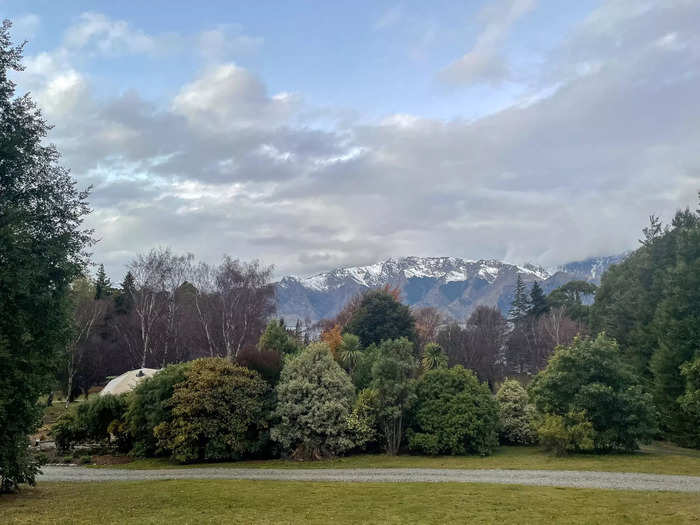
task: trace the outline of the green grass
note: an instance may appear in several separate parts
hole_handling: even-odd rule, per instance
[[[88,524],[137,523],[231,523],[264,524],[301,523],[305,524],[392,523],[522,523],[551,525],[555,523],[615,524],[696,523],[700,516],[700,499],[697,494],[570,489],[458,483],[338,483],[255,481],[178,481],[165,481],[84,483],[45,483],[16,495],[0,496],[0,515],[3,523],[47,524],[52,523]]]
[[[283,460],[270,460],[184,465],[173,464],[166,459],[139,459],[127,464],[108,466],[112,468],[135,469],[194,468],[210,466],[246,468],[446,468],[475,469],[518,469],[609,471],[696,475],[700,475],[700,451],[677,447],[664,443],[656,443],[635,454],[609,454],[605,455],[583,454],[573,455],[562,458],[555,457],[535,447],[499,447],[493,455],[485,457],[471,456],[444,456],[438,457],[414,456],[357,455],[329,460],[306,462]]]

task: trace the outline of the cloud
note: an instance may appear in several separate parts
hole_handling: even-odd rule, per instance
[[[100,13],[88,12],[80,15],[79,20],[66,31],[64,45],[69,49],[81,50],[87,48],[96,53],[113,56],[132,53],[154,54],[158,49],[157,42],[155,38],[138,29],[134,28],[124,20],[114,20]]]
[[[470,51],[441,71],[438,77],[444,82],[451,84],[470,84],[483,82],[497,84],[507,79],[509,72],[509,67],[503,48],[512,26],[522,17],[533,9],[535,5],[535,0],[502,0],[493,4],[488,4],[481,12],[478,18],[484,27],[477,37],[474,45]]]
[[[35,94],[50,111],[55,127],[51,135],[81,185],[94,184],[93,212],[88,221],[102,239],[95,249],[95,261],[104,263],[115,280],[121,279],[125,264],[134,253],[162,244],[213,262],[225,252],[246,259],[258,258],[276,266],[278,274],[311,273],[339,265],[361,264],[396,255],[450,255],[555,264],[589,256],[616,253],[634,246],[649,213],[668,215],[678,206],[695,203],[700,177],[697,145],[700,141],[699,71],[700,55],[697,32],[700,8],[695,2],[658,3],[632,16],[615,2],[617,22],[610,28],[604,6],[581,24],[547,60],[541,75],[544,89],[537,97],[474,121],[432,119],[410,114],[387,115],[379,120],[328,117],[321,127],[323,112],[298,95],[274,94],[254,72],[228,61],[212,64],[179,88],[166,104],[153,103],[134,90],[111,97],[94,95],[88,77],[74,66],[71,53],[57,52],[30,57],[25,79],[34,83]],[[70,97],[50,94],[81,93]]]
[[[285,92],[269,97],[265,87],[259,79],[247,70],[232,64],[222,64],[212,69],[195,81],[183,87],[174,99],[172,106],[173,111],[184,116],[195,125],[207,128],[213,128],[250,126],[264,122],[278,123],[284,121],[293,109],[295,97]]]

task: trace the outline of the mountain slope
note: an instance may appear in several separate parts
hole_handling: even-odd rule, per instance
[[[527,283],[539,281],[547,292],[573,279],[581,279],[597,283],[607,267],[621,260],[623,256],[594,258],[567,264],[552,270],[528,264],[520,266],[495,260],[469,260],[453,257],[409,257],[393,258],[370,265],[337,269],[305,278],[289,276],[276,283],[278,315],[290,321],[297,319],[308,319],[315,321],[336,315],[347,301],[356,294],[365,290],[386,285],[399,288],[406,303],[414,307],[432,306],[437,308],[444,314],[458,320],[463,320],[479,305],[495,306],[505,313],[509,308],[518,274]]]

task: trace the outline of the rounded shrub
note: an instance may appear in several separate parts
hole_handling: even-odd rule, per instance
[[[206,358],[193,361],[185,372],[185,380],[174,385],[174,391],[170,403],[172,420],[161,423],[153,430],[158,441],[157,446],[169,451],[173,459],[180,462],[235,460],[256,455],[264,448],[267,441],[269,386],[258,373],[234,364],[222,358]]]
[[[340,454],[354,447],[353,433],[347,420],[353,411],[354,387],[348,375],[334,359],[326,343],[313,343],[299,354],[286,361],[277,388],[277,407],[275,414],[279,421],[271,432],[272,439],[279,444],[284,453],[300,458],[313,459]]]
[[[501,386],[496,395],[499,411],[499,437],[501,443],[509,445],[529,445],[535,443],[537,439],[533,419],[534,414],[532,408],[528,403],[529,399],[527,392],[517,380],[507,379]]]
[[[189,363],[182,363],[168,366],[151,377],[144,380],[132,391],[125,416],[125,426],[133,441],[133,454],[139,456],[150,456],[162,453],[158,446],[154,431],[155,427],[161,424],[170,422],[172,409],[170,402],[175,386],[185,380],[186,372],[189,368]]]
[[[433,369],[425,373],[418,382],[416,390],[417,397],[414,408],[412,428],[408,435],[410,449],[432,455],[443,454],[463,455],[472,453],[484,455],[490,454],[498,444],[498,406],[487,385],[479,382],[473,372],[460,366],[448,369],[444,368]]]
[[[535,377],[529,388],[530,396],[539,414],[560,416],[566,426],[577,426],[590,421],[593,448],[597,450],[620,450],[631,451],[638,448],[638,442],[649,442],[657,432],[656,414],[651,395],[644,392],[631,368],[623,362],[617,343],[602,333],[596,339],[576,338],[571,345],[557,348],[546,368]]]

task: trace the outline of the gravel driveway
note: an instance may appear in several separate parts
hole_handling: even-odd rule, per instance
[[[700,492],[700,477],[690,476],[608,472],[579,471],[513,470],[406,469],[402,468],[386,469],[274,469],[206,468],[143,470],[98,469],[80,467],[46,466],[37,481],[63,481],[86,482],[186,479],[218,479],[308,481],[375,482],[466,482],[510,484],[563,487],[615,489],[650,491]]]

